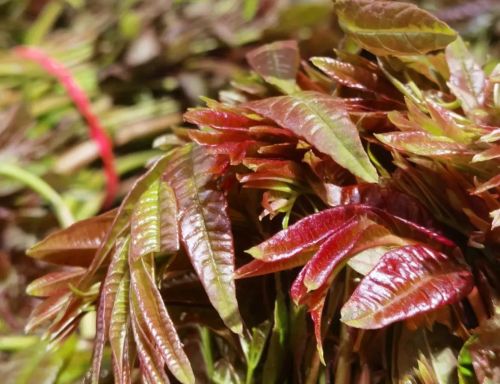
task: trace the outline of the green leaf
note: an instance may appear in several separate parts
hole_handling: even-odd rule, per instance
[[[253,373],[259,362],[265,347],[271,327],[271,323],[269,321],[265,321],[257,327],[253,327],[250,341],[245,340],[242,336],[241,341],[242,348],[245,354],[247,364],[246,383],[252,383],[254,380]]]
[[[89,285],[93,282],[95,272],[105,263],[113,247],[116,240],[120,234],[128,225],[136,203],[153,182],[159,178],[169,163],[172,152],[169,152],[154,163],[146,173],[135,182],[130,191],[123,200],[113,221],[113,222],[101,244],[86,274],[80,283],[78,288],[83,289],[87,289]]]
[[[356,127],[351,120],[342,100],[317,92],[307,91],[305,92],[298,92],[288,96],[275,97],[251,102],[246,104],[247,108],[265,117],[273,120],[281,126],[291,130],[296,134],[303,137],[320,151],[328,155],[339,164],[363,180],[370,182],[375,182],[379,179],[376,170],[370,161],[363,147]]]
[[[175,198],[173,191],[164,181],[159,179],[154,181],[146,191],[142,195],[134,209],[131,220],[131,238],[132,236],[131,250],[134,260],[146,254],[173,253],[179,249],[179,238],[176,218],[177,210]]]
[[[412,4],[393,1],[371,0],[337,0],[334,6],[342,29],[361,47],[377,55],[418,55],[444,48],[450,43],[456,39],[457,33],[447,25],[429,13]]]
[[[476,342],[477,338],[476,336],[471,336],[463,345],[458,355],[458,374],[459,384],[478,384],[478,382],[474,371],[473,362],[471,354],[469,350],[470,345]]]
[[[213,178],[212,173],[217,166],[217,159],[205,152],[203,148],[191,145],[186,145],[176,151],[168,169],[163,178],[172,185],[177,199],[179,210],[179,223],[181,238],[193,266],[204,287],[211,302],[229,328],[238,333],[242,333],[242,324],[236,299],[234,277],[234,247],[230,221],[226,211],[227,203],[224,194],[213,186]]]
[[[113,305],[109,327],[109,340],[113,356],[113,363],[115,374],[115,381],[120,384],[130,382],[130,377],[133,367],[130,361],[130,339],[132,336],[132,332],[129,314],[130,313],[129,302],[129,290],[130,278],[127,271],[122,278],[116,292],[116,296]]]

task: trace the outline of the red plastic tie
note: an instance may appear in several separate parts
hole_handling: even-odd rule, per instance
[[[103,208],[109,208],[113,202],[117,192],[119,179],[114,164],[113,144],[96,115],[92,112],[89,100],[82,88],[76,82],[69,70],[38,48],[25,46],[19,46],[14,49],[14,52],[21,57],[37,63],[48,73],[58,80],[74,103],[79,112],[87,123],[90,137],[97,145],[104,169],[106,180],[106,196],[103,204]]]

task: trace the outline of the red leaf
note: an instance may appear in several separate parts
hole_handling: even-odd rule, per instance
[[[60,271],[47,274],[31,282],[26,289],[26,291],[29,295],[43,297],[51,296],[69,290],[71,284],[77,283],[86,269],[81,268],[74,268]]]
[[[187,111],[184,115],[185,122],[186,121],[199,126],[209,126],[215,128],[243,128],[250,127],[259,123],[259,122],[251,119],[239,113],[219,108],[195,108]],[[244,128],[243,132],[247,130]]]
[[[236,280],[237,279],[247,278],[269,274],[276,272],[293,269],[294,268],[305,264],[311,257],[311,253],[306,252],[294,256],[288,259],[277,260],[275,261],[267,262],[260,260],[254,260],[243,266],[238,269],[235,273]]]
[[[362,235],[365,229],[370,225],[370,221],[362,218],[353,217],[336,230],[322,245],[317,252],[307,264],[305,268],[304,283],[308,291],[317,289],[325,284],[330,277],[333,270],[346,263],[348,256],[352,254],[353,248]]]
[[[46,299],[35,308],[30,315],[30,318],[28,322],[25,327],[25,332],[31,332],[45,322],[54,319],[60,312],[64,307],[67,302],[70,295],[70,292],[63,294],[59,295],[51,296]]]
[[[363,147],[356,127],[350,119],[348,113],[342,100],[320,93],[311,91],[296,92],[291,95],[270,98],[247,103],[246,107],[255,112],[278,123],[281,127],[289,129],[297,135],[303,137],[321,152],[329,156],[352,173],[366,181],[373,182],[378,180],[378,176]]]
[[[341,84],[347,87],[375,92],[378,85],[377,73],[351,63],[344,62],[328,57],[313,57],[311,60],[314,65]]]
[[[227,203],[223,192],[215,188],[213,176],[209,171],[217,160],[202,148],[197,146],[188,145],[176,150],[169,167],[164,175],[164,180],[170,184],[174,190],[178,204],[178,220],[182,242],[188,254],[192,264],[204,287],[211,302],[229,328],[238,333],[242,331],[242,325],[235,294],[234,273],[234,248],[231,227],[231,223],[227,214]]]
[[[342,309],[342,321],[348,325],[354,327],[368,329],[380,328],[397,321],[404,320],[416,315],[422,314],[459,300],[469,293],[473,286],[473,277],[469,270],[455,259],[445,254],[423,245],[403,246],[384,255],[378,264],[362,281]]]
[[[302,252],[310,250],[318,246],[331,235],[333,231],[352,217],[367,212],[367,207],[357,206],[343,206],[330,209],[308,216],[286,229],[279,232],[270,238],[260,244],[249,249],[247,252],[255,258],[265,261],[276,261],[282,259],[287,259]]]
[[[277,139],[281,140],[286,139],[291,139],[296,140],[297,136],[293,134],[293,133],[286,129],[270,126],[259,125],[257,126],[253,126],[248,129],[248,132],[254,137],[260,140],[264,140]]]
[[[88,267],[110,228],[116,214],[116,210],[112,210],[101,215],[78,222],[69,227],[51,234],[28,250],[27,253],[30,257],[52,263],[73,266]]]
[[[432,217],[425,207],[418,202],[415,198],[390,187],[384,187],[377,184],[369,183],[360,183],[355,185],[345,186],[338,186],[331,184],[325,184],[320,188],[316,188],[326,203],[332,206],[351,204],[362,204],[382,209],[391,214],[427,227],[433,227],[434,221]]]

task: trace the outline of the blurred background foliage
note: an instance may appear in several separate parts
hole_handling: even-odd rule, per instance
[[[63,345],[46,353],[48,345],[35,336],[23,336],[23,327],[36,299],[28,298],[24,292],[26,284],[34,278],[47,272],[47,267],[25,257],[24,250],[61,225],[40,189],[46,184],[51,187],[72,219],[77,220],[95,215],[101,208],[105,183],[97,146],[89,137],[86,125],[62,86],[36,63],[21,58],[12,49],[19,45],[34,45],[68,68],[90,99],[94,113],[98,116],[113,142],[120,185],[117,203],[147,163],[156,156],[155,137],[163,137],[156,145],[168,146],[172,128],[182,124],[182,110],[200,104],[200,96],[216,97],[232,81],[244,83],[247,76],[245,54],[257,45],[279,39],[297,39],[304,57],[331,54],[333,48],[342,43],[342,34],[333,15],[330,1],[252,0],[0,0],[0,374],[4,383],[42,383],[71,383],[76,382],[88,368],[93,334],[93,320],[83,321],[79,335],[70,337]],[[472,50],[481,63],[495,65],[500,57],[500,0],[423,0],[416,2],[448,23],[472,43]],[[15,170],[20,168],[33,177],[34,186]]]

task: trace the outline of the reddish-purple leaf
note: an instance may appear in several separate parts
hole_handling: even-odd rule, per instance
[[[364,231],[371,223],[362,217],[353,217],[336,230],[321,246],[316,254],[310,259],[305,268],[304,283],[308,291],[317,289],[327,282],[332,270],[338,265],[344,265],[356,242],[360,238]]]
[[[428,211],[414,198],[392,187],[386,187],[371,183],[360,183],[355,185],[345,186],[338,186],[331,184],[325,184],[318,191],[327,205],[334,206],[352,204],[361,204],[379,208],[391,214],[427,227],[432,227],[434,220]]]
[[[274,144],[262,146],[259,147],[257,151],[259,155],[270,156],[282,157],[286,158],[290,157],[290,155],[294,156],[296,154],[297,144],[295,143],[277,143],[279,144]]]
[[[270,261],[254,260],[239,268],[235,273],[236,279],[239,279],[252,277],[269,274],[281,271],[293,269],[294,268],[305,264],[311,257],[311,252],[304,252],[306,253],[301,253],[287,259],[282,259],[274,261]]]
[[[362,281],[342,309],[342,321],[352,327],[368,329],[380,328],[397,321],[404,320],[416,315],[422,314],[459,300],[469,293],[473,286],[473,277],[467,267],[452,257],[423,245],[410,245],[391,251],[384,255],[378,264]]]
[[[30,318],[25,327],[25,332],[29,333],[30,332],[37,328],[42,324],[49,320],[53,320],[57,315],[64,307],[68,300],[70,296],[70,292],[51,296],[46,299],[35,308],[30,315]]]
[[[258,126],[253,126],[248,129],[248,131],[251,135],[257,139],[262,140],[274,140],[278,139],[281,140],[286,139],[291,140],[295,140],[298,138],[293,133],[286,129],[271,126],[257,125]]]
[[[165,304],[149,271],[150,267],[146,263],[143,257],[135,261],[130,260],[130,282],[133,301],[137,306],[137,312],[135,312],[135,318],[145,326],[144,332],[163,358],[169,369],[178,380],[183,383],[194,383],[195,379],[190,363],[183,349],[182,344],[173,323],[168,314]]]
[[[232,111],[219,108],[197,108],[188,110],[183,116],[186,121],[199,126],[209,126],[215,128],[241,128],[250,127],[259,123],[258,121],[249,118],[240,113],[237,113]]]
[[[26,291],[29,295],[43,297],[51,296],[70,289],[70,285],[74,285],[80,278],[85,271],[83,268],[70,268],[64,270],[50,273],[39,278],[30,283],[26,289]]]
[[[316,57],[311,58],[311,62],[329,76],[341,84],[347,87],[375,92],[378,85],[377,73],[351,63],[345,62],[327,57]]]
[[[246,107],[255,112],[278,123],[281,127],[289,129],[297,135],[303,137],[321,152],[330,156],[339,164],[357,176],[366,181],[373,182],[378,180],[378,176],[363,147],[356,127],[350,119],[347,111],[342,101],[331,96],[311,91],[298,92],[291,95],[270,98],[247,103]]]
[[[130,278],[127,271],[122,278],[116,291],[115,298],[113,305],[109,326],[109,340],[113,357],[113,365],[115,373],[115,381],[119,384],[126,384],[131,383],[132,362],[130,362],[130,343],[132,336],[132,332],[129,313],[130,313],[129,300],[129,290]]]
[[[230,132],[213,132],[194,130],[190,130],[189,137],[195,142],[201,145],[206,145],[211,146],[220,145],[229,142],[234,142],[236,143],[252,139],[248,132],[236,132],[238,133]]]
[[[288,259],[299,253],[315,249],[343,224],[354,216],[367,215],[369,219],[387,227],[399,235],[419,241],[428,242],[441,249],[453,250],[456,246],[452,241],[433,231],[402,218],[389,213],[382,209],[359,204],[353,204],[334,207],[306,217],[286,229],[279,232],[262,243],[246,251],[255,258],[267,262]]]
[[[215,188],[213,177],[210,171],[217,160],[201,147],[195,147],[188,145],[176,151],[163,179],[170,183],[175,193],[178,204],[178,219],[181,237],[192,264],[202,283],[212,304],[219,313],[227,326],[237,333],[242,332],[242,325],[235,294],[234,271],[234,248],[230,221],[226,211],[227,203],[223,192]]]
[[[286,229],[279,232],[262,243],[246,251],[255,258],[268,262],[286,259],[303,252],[308,251],[319,246],[322,242],[330,236],[332,232],[352,217],[367,212],[366,207],[348,206],[343,206],[330,209],[308,216]]]
[[[88,267],[110,228],[116,214],[117,210],[113,210],[98,216],[78,222],[65,229],[56,232],[50,235],[27,251],[28,255],[34,258],[48,262],[63,265]]]

